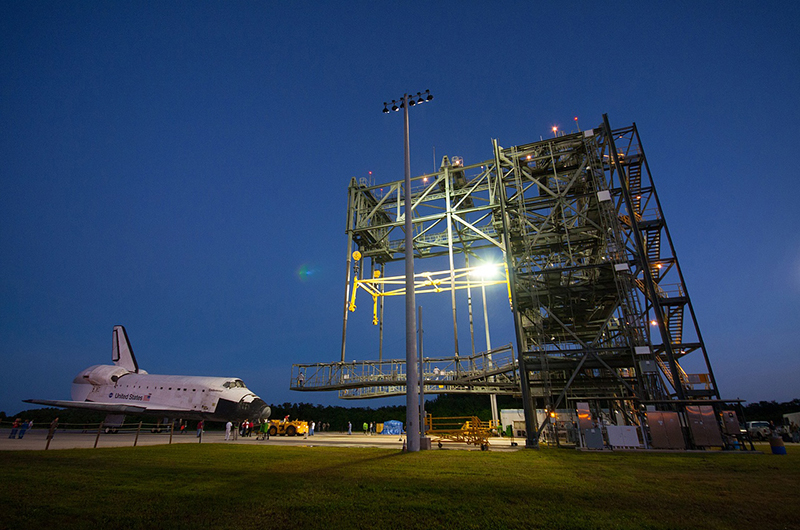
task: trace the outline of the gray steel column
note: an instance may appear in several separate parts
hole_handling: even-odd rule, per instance
[[[418,326],[419,344],[418,348],[419,358],[419,379],[420,423],[420,428],[421,438],[425,438],[425,398],[424,383],[423,338],[422,306],[418,306],[418,315],[419,321]]]
[[[451,187],[451,174],[448,167],[444,167],[444,172],[446,211],[446,218],[449,264],[450,269],[451,293],[451,306],[453,322],[454,344],[455,357],[458,358],[460,353],[459,348],[457,320],[454,265],[453,240],[452,202]],[[457,377],[460,375],[460,364],[457,360],[455,366]]]
[[[482,282],[481,288],[485,328],[486,346],[487,352],[492,350],[491,344],[488,318],[488,314],[486,302],[485,287]],[[492,416],[492,420],[496,423],[498,422],[499,418],[496,394],[490,394],[490,404]],[[487,354],[487,358],[490,362],[490,369],[494,370],[491,354]],[[495,376],[490,376],[489,381],[495,381]]]
[[[379,297],[379,361],[382,361],[383,355],[383,348],[384,326],[384,296]],[[385,265],[382,261],[380,264],[380,272],[381,278],[385,278]],[[385,284],[381,284],[380,290],[382,294],[385,290]]]
[[[475,347],[473,312],[471,292],[470,275],[469,273],[466,278],[467,280],[467,292],[468,310],[469,324],[471,343],[471,353],[474,357],[476,352]],[[465,264],[465,268],[469,269],[469,256],[467,252],[464,252]]]
[[[348,317],[350,297],[350,285],[353,245],[351,225],[353,213],[353,194],[352,189],[355,183],[355,178],[353,178],[348,189],[347,226],[346,224],[347,244],[346,277],[344,303],[343,325],[341,351],[341,362],[345,362],[345,356],[346,340]]]
[[[505,204],[508,199],[503,179],[500,150],[497,140],[493,139],[494,161],[498,180],[497,184],[498,194],[497,198],[500,208],[500,213],[502,224],[503,242],[511,298],[512,312],[514,319],[515,334],[517,343],[518,370],[520,377],[520,384],[526,428],[526,448],[538,448],[538,439],[537,435],[538,429],[535,404],[531,396],[529,376],[524,357],[527,345],[522,328],[521,317],[518,307],[516,288],[516,272],[513,261],[507,215]]]
[[[405,272],[406,280],[405,284],[406,320],[406,421],[407,447],[408,452],[418,452],[420,448],[419,399],[419,386],[417,365],[416,330],[416,312],[414,282],[413,227],[412,216],[413,203],[411,189],[409,131],[409,96],[405,93],[403,97],[404,121],[405,168],[405,199],[404,203],[405,215]]]

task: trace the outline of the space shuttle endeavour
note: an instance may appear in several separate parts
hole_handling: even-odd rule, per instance
[[[24,400],[25,402],[58,407],[94,410],[111,414],[146,414],[161,417],[217,421],[266,420],[271,411],[264,401],[248,389],[240,378],[226,377],[181,376],[173,375],[152,375],[139,368],[124,327],[119,324],[113,328],[112,365],[94,365],[80,372],[73,381],[71,392],[72,400]]]

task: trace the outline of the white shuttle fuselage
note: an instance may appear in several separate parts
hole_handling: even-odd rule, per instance
[[[230,377],[181,376],[173,375],[152,375],[139,368],[123,326],[115,326],[113,332],[112,365],[94,365],[80,372],[73,381],[71,392],[72,401],[48,400],[24,400],[28,402],[60,407],[95,410],[115,414],[144,414],[176,418],[218,421],[265,420],[270,416],[270,409],[263,400],[249,390],[241,379]]]

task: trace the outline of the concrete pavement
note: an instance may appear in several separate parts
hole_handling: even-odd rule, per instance
[[[205,431],[201,440],[197,438],[195,430],[179,434],[173,434],[171,443],[208,443],[319,447],[379,447],[391,449],[402,450],[404,436],[392,435],[365,435],[361,433],[349,435],[336,432],[317,433],[313,436],[303,437],[274,436],[267,440],[256,440],[255,436],[224,441],[224,431]],[[170,443],[170,433],[156,434],[143,430],[136,439],[135,425],[131,430],[126,430],[113,434],[101,433],[98,440],[96,431],[66,430],[59,429],[50,444],[49,450],[58,450],[80,448],[93,448],[96,440],[98,448],[121,447],[132,447],[135,441],[137,446],[165,445]],[[8,439],[9,429],[2,429],[0,433],[0,450],[44,450],[47,444],[47,429],[34,429],[27,432],[23,439]],[[524,440],[516,439],[521,444],[516,447],[511,447],[511,440],[507,438],[491,438],[490,443],[490,450],[515,450],[524,445]],[[444,448],[450,449],[479,450],[479,448],[462,443],[445,442]],[[438,449],[436,443],[432,443],[432,449]]]

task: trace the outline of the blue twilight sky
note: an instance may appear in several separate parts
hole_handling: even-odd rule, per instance
[[[723,396],[786,401],[799,396],[800,236],[797,231],[800,164],[800,4],[791,2],[249,2],[1,2],[0,13],[0,409],[12,413],[25,407],[24,398],[68,398],[71,379],[85,366],[110,362],[112,325],[125,324],[141,366],[152,373],[241,376],[267,402],[302,401],[341,405],[334,394],[297,394],[288,390],[291,363],[339,360],[344,287],[346,186],[351,178],[372,175],[377,182],[402,179],[402,117],[382,114],[382,103],[410,91],[432,90],[434,102],[411,110],[412,173],[428,172],[442,155],[461,155],[467,164],[491,158],[491,138],[506,146],[536,141],[558,124],[564,129],[596,126],[607,112],[613,128],[637,123]],[[348,359],[377,358],[368,301],[363,301],[348,334]],[[433,311],[426,321],[426,354],[447,354],[452,342],[449,314]],[[508,309],[498,291],[489,292],[494,345],[510,341]],[[388,332],[384,357],[404,358],[402,330]],[[392,327],[400,329],[402,308],[391,308]]]

